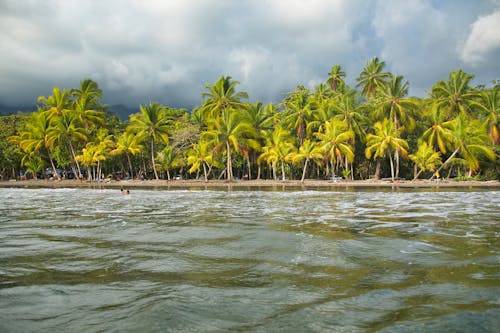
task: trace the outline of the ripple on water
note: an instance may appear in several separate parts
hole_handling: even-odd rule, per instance
[[[416,327],[424,331],[440,331],[445,327],[463,327],[492,332],[499,326],[499,268],[498,191],[354,191],[159,191],[133,190],[130,196],[122,196],[115,190],[31,189],[0,189],[0,331],[63,331],[70,327],[76,331],[152,330],[195,331],[330,331],[334,332],[409,331]]]

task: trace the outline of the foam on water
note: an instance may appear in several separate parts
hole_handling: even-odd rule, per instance
[[[498,191],[410,191],[396,190],[314,191],[132,190],[130,195],[122,195],[115,189],[0,189],[0,331],[64,331],[70,327],[74,331],[233,331],[347,331],[358,332],[384,330],[388,332],[404,331],[415,325],[425,332],[437,328],[441,319],[453,327],[468,327],[481,321],[483,332],[493,332],[498,323],[500,260]]]

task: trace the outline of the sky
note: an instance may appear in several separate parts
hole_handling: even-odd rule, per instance
[[[369,60],[376,57],[386,62],[386,69],[394,74],[402,75],[409,81],[411,95],[423,97],[436,81],[447,79],[450,72],[459,69],[475,75],[474,84],[491,85],[491,81],[500,79],[500,0],[228,0],[0,0],[0,105],[34,105],[38,96],[49,96],[54,86],[68,89],[77,87],[84,78],[92,78],[104,92],[102,102],[110,105],[121,104],[132,107],[156,101],[169,106],[191,108],[201,104],[206,85],[215,83],[220,76],[229,76],[240,83],[237,88],[248,93],[251,102],[279,102],[299,84],[311,88],[326,80],[332,65],[340,64],[347,74],[346,82],[354,87],[358,75]]]

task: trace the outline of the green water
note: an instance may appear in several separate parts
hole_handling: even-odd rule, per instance
[[[281,191],[132,190],[131,195],[120,195],[117,190],[32,189],[0,189],[0,332],[379,332],[500,332],[500,191],[431,190]]]

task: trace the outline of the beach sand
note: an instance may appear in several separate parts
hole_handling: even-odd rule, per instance
[[[500,188],[500,181],[483,181],[425,180],[418,180],[414,181],[404,180],[399,180],[394,182],[382,180],[331,181],[327,180],[306,180],[302,183],[298,180],[287,180],[283,181],[265,180],[244,180],[229,182],[222,180],[210,180],[206,182],[202,180],[173,180],[169,181],[165,180],[130,180],[99,182],[72,180],[12,180],[8,181],[0,181],[0,187],[37,188],[119,188],[142,188],[175,189],[189,188],[198,189],[229,187],[233,188],[237,187],[254,189],[271,187],[282,188],[323,188],[374,187],[386,187],[391,188],[395,187],[406,188],[437,188],[441,187],[474,188]]]

